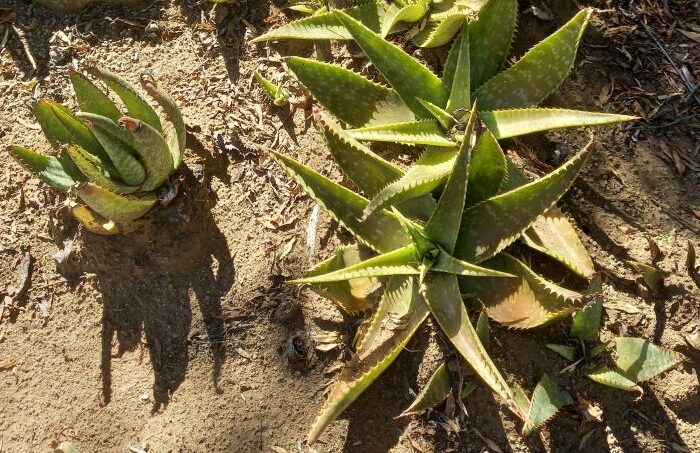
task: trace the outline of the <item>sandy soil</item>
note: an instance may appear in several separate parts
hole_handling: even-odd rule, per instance
[[[60,17],[41,7],[21,2],[0,4],[0,38],[9,30],[0,55],[0,137],[3,143],[48,148],[29,110],[44,95],[73,106],[67,79],[68,66],[95,61],[133,80],[148,70],[180,103],[190,132],[180,197],[171,205],[153,214],[147,228],[128,236],[104,239],[79,230],[61,207],[62,201],[2,153],[0,158],[0,293],[17,284],[17,268],[31,256],[31,279],[26,294],[4,307],[0,319],[0,452],[47,451],[69,438],[84,452],[118,452],[147,447],[149,451],[311,451],[301,443],[357,325],[357,319],[342,316],[329,301],[284,283],[350,239],[322,214],[312,254],[306,249],[306,227],[314,204],[260,151],[263,145],[283,150],[336,177],[307,111],[273,107],[252,83],[252,72],[260,66],[272,75],[292,45],[248,45],[245,40],[286,19],[279,5],[254,1],[214,8],[205,2],[156,2],[133,8],[96,8]],[[606,310],[603,340],[619,335],[641,336],[688,355],[684,363],[646,386],[644,400],[635,404],[634,395],[593,384],[579,374],[557,374],[567,363],[542,345],[569,342],[567,322],[519,333],[492,326],[495,360],[506,376],[531,390],[545,371],[574,393],[602,406],[604,422],[583,424],[576,412],[565,412],[539,433],[524,439],[517,434],[518,422],[481,386],[466,401],[470,416],[461,434],[447,434],[441,409],[419,417],[396,419],[437,363],[440,338],[433,331],[415,339],[388,372],[324,434],[315,451],[379,452],[440,451],[556,451],[700,451],[700,392],[697,351],[689,350],[683,336],[699,328],[700,290],[685,271],[686,244],[690,240],[700,247],[700,172],[698,105],[688,100],[676,73],[639,23],[614,2],[601,3],[571,77],[547,104],[630,113],[646,118],[638,123],[596,130],[599,150],[561,206],[577,223],[597,265],[606,275],[606,291],[619,308]],[[698,78],[698,1],[638,4],[638,15],[659,33],[674,58]],[[589,130],[557,132],[505,143],[509,150],[552,166],[588,141]],[[555,13],[550,21],[523,12],[513,55],[519,55],[571,16],[578,6],[567,0],[541,4]],[[666,274],[665,285],[656,295],[645,291],[623,259],[651,262],[649,237],[664,255],[657,264]],[[320,334],[338,331],[338,347],[324,353],[313,346]],[[312,46],[296,45],[295,52],[310,54]],[[420,365],[427,344],[429,348],[427,366]],[[567,283],[581,289],[583,282],[572,280]],[[425,53],[431,63],[439,56]]]

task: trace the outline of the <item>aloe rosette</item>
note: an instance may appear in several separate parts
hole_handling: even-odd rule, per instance
[[[508,249],[517,241],[562,263],[575,274],[588,279],[594,274],[593,264],[571,223],[555,205],[573,183],[594,148],[592,141],[556,170],[533,181],[501,150],[498,140],[551,129],[610,124],[636,119],[625,115],[536,107],[568,76],[591,11],[583,10],[507,69],[499,71],[507,55],[516,25],[515,0],[487,0],[474,21],[464,20],[448,55],[441,78],[352,14],[333,10],[335,31],[354,39],[389,85],[384,85],[338,65],[293,56],[286,61],[289,70],[327,112],[316,115],[316,122],[336,163],[355,188],[346,188],[289,157],[273,152],[277,161],[313,199],[357,239],[358,245],[344,247],[295,282],[309,285],[350,313],[371,312],[354,345],[356,352],[329,391],[327,400],[307,437],[312,443],[395,359],[413,335],[431,315],[462,358],[523,422],[525,434],[547,422],[570,398],[545,375],[530,399],[522,389],[510,387],[488,354],[470,319],[463,297],[483,307],[489,318],[509,328],[530,329],[567,317],[587,306],[589,297],[560,286],[539,275]],[[391,142],[411,145],[423,151],[415,163],[404,171],[363,145],[361,141]],[[444,367],[438,369],[439,374],[425,391],[434,401],[447,392]],[[379,305],[370,307],[366,291],[378,280],[385,284]]]
[[[136,87],[109,71],[92,66],[87,72],[102,82],[117,95],[126,109],[128,115],[123,115],[118,106],[83,73],[71,70],[69,74],[80,111],[74,114],[67,108],[49,99],[40,99],[34,109],[34,114],[55,153],[47,154],[15,145],[8,148],[12,156],[33,174],[54,189],[70,194],[71,213],[89,230],[98,234],[111,235],[129,231],[135,220],[144,215],[157,203],[160,191],[167,185],[169,178],[180,166],[185,148],[186,132],[181,112],[171,97],[160,89],[151,76],[142,76],[141,83],[143,88],[164,111],[164,121]]]

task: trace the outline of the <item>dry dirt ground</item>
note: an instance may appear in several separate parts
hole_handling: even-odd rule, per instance
[[[35,100],[47,95],[72,106],[67,67],[94,61],[135,81],[141,72],[150,72],[181,104],[190,132],[180,195],[176,202],[152,215],[149,226],[130,236],[103,239],[80,230],[61,208],[62,201],[2,153],[0,157],[0,335],[0,452],[43,452],[70,438],[83,452],[164,451],[310,451],[301,443],[358,321],[341,315],[329,301],[283,283],[330,254],[339,243],[350,239],[322,214],[312,251],[306,243],[306,229],[314,204],[260,151],[263,145],[286,151],[325,173],[338,176],[308,118],[310,111],[273,107],[252,83],[252,71],[261,66],[271,76],[291,51],[310,55],[312,45],[249,45],[247,39],[287,19],[281,5],[251,0],[217,8],[206,2],[153,2],[128,9],[93,7],[83,12],[61,16],[30,3],[1,0],[0,7],[0,137],[3,143],[48,148],[30,112]],[[574,393],[602,406],[605,421],[583,425],[575,412],[566,411],[539,433],[524,439],[517,434],[518,424],[482,386],[466,399],[469,416],[459,434],[446,434],[442,408],[421,417],[394,419],[409,403],[430,370],[420,365],[425,344],[437,341],[434,333],[417,338],[379,381],[333,424],[315,447],[317,451],[378,452],[443,451],[572,451],[615,452],[700,451],[700,393],[697,352],[688,348],[683,336],[698,329],[700,290],[684,269],[688,240],[700,247],[700,104],[690,98],[677,73],[641,23],[645,22],[677,65],[696,84],[700,79],[700,6],[697,1],[601,2],[585,39],[573,75],[546,104],[637,114],[642,122],[596,130],[599,150],[561,206],[574,218],[599,269],[603,271],[611,305],[605,312],[603,340],[618,335],[641,336],[687,355],[684,363],[647,385],[642,402],[634,402],[634,395],[594,384],[579,374],[557,374],[568,363],[542,345],[549,342],[567,343],[568,322],[521,333],[492,326],[495,360],[506,376],[531,390],[544,371]],[[581,4],[558,0],[544,4],[521,2],[522,19],[513,52],[516,56],[568,19]],[[504,144],[541,168],[558,163],[588,140],[589,131],[580,130],[546,134]],[[666,285],[655,295],[644,290],[623,260],[651,261],[649,238],[659,247]],[[340,332],[339,345],[327,351],[316,350],[324,332]],[[23,267],[31,257],[27,291],[11,298]],[[433,67],[440,67],[441,52],[420,52]],[[579,290],[584,282],[568,281]]]

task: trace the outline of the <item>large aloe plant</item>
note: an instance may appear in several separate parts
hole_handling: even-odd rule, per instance
[[[296,282],[310,284],[352,314],[369,308],[362,292],[372,278],[386,282],[383,298],[374,311],[356,345],[357,352],[330,391],[328,399],[308,437],[311,442],[388,367],[430,313],[464,359],[519,417],[525,419],[527,433],[554,415],[538,405],[561,406],[562,396],[546,403],[537,391],[530,402],[522,391],[512,391],[479,341],[461,297],[463,293],[483,304],[490,318],[509,327],[524,329],[542,325],[580,309],[587,300],[578,293],[551,283],[504,249],[517,240],[556,259],[581,276],[590,277],[595,269],[573,227],[553,205],[567,191],[592,150],[589,144],[562,167],[532,182],[504,154],[497,140],[549,129],[630,121],[632,116],[533,107],[561,84],[571,69],[590,11],[582,11],[551,36],[535,46],[512,67],[497,73],[508,52],[516,21],[498,22],[516,8],[514,0],[487,0],[476,21],[460,23],[461,31],[451,48],[441,78],[357,19],[341,11],[332,12],[336,30],[353,38],[389,84],[390,88],[337,65],[292,56],[287,67],[326,110],[351,127],[345,130],[323,113],[316,119],[335,160],[360,193],[346,189],[285,156],[275,154],[278,161],[312,197],[377,256],[361,262],[356,250],[344,248]],[[404,173],[356,140],[396,142],[427,147],[417,162]],[[437,204],[431,194],[442,188]],[[554,387],[545,379],[543,387]]]
[[[158,191],[166,185],[169,178],[180,165],[185,148],[186,132],[181,112],[171,97],[158,88],[152,77],[144,76],[141,80],[142,88],[162,107],[167,121],[164,126],[159,116],[142,94],[132,85],[109,71],[94,67],[87,71],[106,85],[120,98],[128,113],[125,117],[114,102],[84,74],[71,70],[69,74],[80,110],[77,114],[50,99],[42,99],[35,105],[34,114],[51,146],[56,150],[56,154],[46,154],[15,145],[7,148],[14,158],[49,186],[72,195],[80,202],[70,202],[72,214],[89,230],[99,234],[110,235],[128,231],[135,220],[148,212],[158,201]]]

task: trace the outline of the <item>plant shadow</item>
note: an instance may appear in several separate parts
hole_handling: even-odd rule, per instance
[[[179,172],[179,194],[169,205],[150,214],[139,230],[129,234],[107,237],[86,232],[78,233],[80,241],[77,251],[58,265],[58,272],[75,284],[83,274],[94,274],[103,303],[101,373],[103,403],[108,404],[112,398],[113,360],[144,345],[148,352],[154,375],[152,412],[158,411],[168,404],[171,396],[185,379],[191,350],[205,350],[212,362],[212,380],[214,391],[221,392],[218,385],[221,370],[226,358],[223,340],[225,332],[221,302],[227,295],[235,280],[235,269],[226,239],[215,223],[211,211],[215,203],[214,194],[209,188],[212,175],[216,172],[217,165],[196,160],[189,168],[183,166]],[[195,152],[205,151],[200,143],[190,135],[188,142]],[[63,243],[68,231],[53,236],[57,243]],[[190,300],[196,300],[198,310],[193,310]]]

